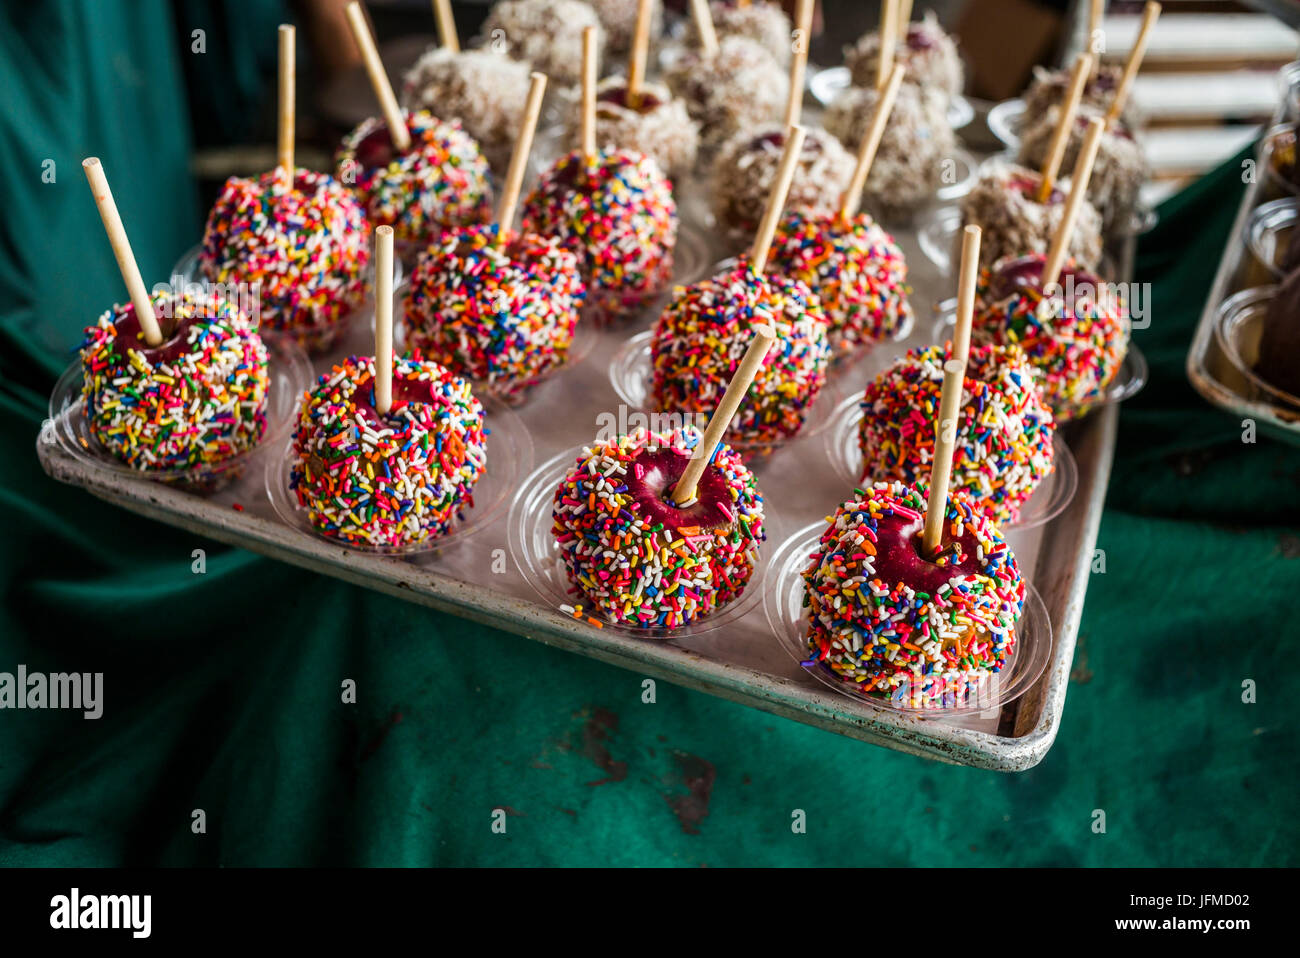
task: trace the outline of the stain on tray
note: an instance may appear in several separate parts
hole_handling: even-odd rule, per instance
[[[1087,636],[1081,633],[1078,638],[1073,665],[1070,674],[1070,681],[1081,685],[1090,682],[1094,676],[1094,672],[1089,667],[1089,660],[1087,648]]]
[[[683,752],[674,752],[674,758],[687,791],[685,795],[665,795],[666,799],[678,820],[682,831],[688,834],[699,834],[699,827],[708,814],[711,795],[716,777],[716,769],[712,763],[698,756]]]
[[[1288,532],[1284,532],[1279,535],[1278,544],[1278,549],[1282,558],[1287,559],[1293,559],[1300,558],[1300,536]]]
[[[619,721],[617,714],[605,708],[593,708],[582,729],[583,754],[606,774],[604,778],[586,783],[592,787],[625,780],[628,773],[628,763],[613,758],[606,744],[618,729]]]

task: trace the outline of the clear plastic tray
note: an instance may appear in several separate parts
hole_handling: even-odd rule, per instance
[[[300,506],[290,487],[290,477],[293,460],[293,436],[278,446],[278,453],[266,465],[264,483],[266,494],[278,518],[286,525],[306,535],[347,551],[371,555],[394,556],[412,556],[430,552],[466,538],[489,525],[504,512],[521,479],[533,465],[533,446],[527,430],[516,413],[502,404],[489,398],[483,400],[486,428],[491,431],[487,437],[487,467],[472,491],[474,503],[459,516],[446,534],[403,546],[378,546],[344,541],[320,532],[309,520],[307,510]]]
[[[582,452],[579,447],[555,456],[543,463],[524,480],[514,497],[507,522],[507,541],[512,557],[529,585],[549,608],[582,604],[585,617],[598,618],[602,628],[641,638],[660,639],[679,639],[706,634],[735,622],[757,605],[762,592],[769,555],[781,538],[778,520],[766,513],[764,517],[765,541],[760,548],[752,576],[744,591],[729,603],[709,615],[674,629],[656,628],[650,629],[613,621],[577,592],[571,584],[552,533],[553,516],[552,512],[554,491]]]
[[[1052,629],[1045,605],[1036,590],[1027,581],[1023,612],[1016,628],[1016,646],[1001,671],[970,679],[967,696],[944,706],[911,704],[900,700],[879,698],[864,693],[820,663],[811,662],[805,638],[807,611],[803,605],[804,583],[801,574],[818,545],[827,523],[818,522],[802,528],[774,550],[764,593],[764,611],[777,643],[810,675],[836,691],[873,708],[919,718],[944,719],[979,713],[992,713],[1027,692],[1045,670],[1052,647]]]
[[[824,107],[829,107],[839,95],[851,85],[850,70],[845,66],[842,65],[809,71],[807,86],[814,99]],[[969,125],[975,117],[975,108],[965,96],[957,96],[950,99],[947,112],[948,123],[955,132]]]
[[[1024,100],[1020,98],[1012,98],[994,105],[988,112],[986,122],[991,132],[1004,146],[1008,152],[1014,154],[1019,150],[1021,129],[1026,107]]]
[[[1008,530],[1027,530],[1044,524],[1062,513],[1072,500],[1078,486],[1078,471],[1073,455],[1058,432],[1053,437],[1053,460],[1055,467],[1021,507],[1019,518],[1014,522],[1005,523],[1003,527]],[[830,426],[824,434],[824,448],[834,474],[845,483],[845,496],[854,488],[862,486],[864,465],[859,442],[859,426],[862,416],[860,406],[863,393],[844,400],[833,412]]]
[[[1219,308],[1214,330],[1218,344],[1234,367],[1261,393],[1276,402],[1296,410],[1300,410],[1300,397],[1272,384],[1258,375],[1254,368],[1258,360],[1260,338],[1271,300],[1279,289],[1275,284],[1242,290],[1223,301]]]
[[[1245,242],[1257,265],[1261,267],[1273,283],[1283,277],[1282,263],[1300,215],[1300,197],[1290,197],[1275,200],[1262,204],[1251,211],[1245,225]]]
[[[151,470],[135,469],[118,459],[91,434],[82,394],[83,374],[80,361],[74,362],[58,379],[49,402],[49,418],[53,425],[52,435],[60,448],[79,461],[120,476],[166,483],[195,492],[211,494],[242,474],[246,466],[265,448],[276,446],[292,425],[299,398],[314,380],[312,367],[303,350],[290,340],[265,340],[268,353],[267,429],[261,440],[248,450],[223,460],[194,467]]]

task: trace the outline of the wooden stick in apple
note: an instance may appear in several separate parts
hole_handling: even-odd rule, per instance
[[[585,158],[590,161],[597,154],[596,112],[596,93],[598,66],[597,31],[596,26],[589,26],[584,29],[582,47],[582,95],[581,134],[582,150]]]
[[[503,239],[512,227],[526,169],[528,156],[531,149],[547,83],[547,75],[534,71],[530,76],[530,87],[524,113],[521,119],[520,132],[515,144],[497,212],[498,237]]]
[[[797,0],[795,16],[795,33],[793,53],[790,71],[790,89],[783,123],[788,127],[799,124],[804,94],[806,68],[810,43],[814,0]]]
[[[287,187],[292,187],[295,167],[295,125],[296,103],[295,80],[295,26],[282,23],[278,29],[278,121],[277,166]]]
[[[392,406],[393,338],[393,274],[394,234],[392,226],[385,225],[375,228],[375,370],[375,410],[381,414],[387,414]]]
[[[1041,169],[1041,182],[1037,197],[1038,203],[1046,203],[1051,195],[1070,136],[1092,64],[1092,55],[1082,52],[1076,59],[1066,97],[1061,109],[1060,117]]]
[[[642,87],[645,79],[650,30],[654,0],[638,0],[630,57],[627,84],[627,103],[630,108],[637,109],[640,103]]]
[[[97,157],[88,157],[82,164],[107,235],[147,344],[155,347],[163,344],[163,338],[148,291],[145,285],[101,164]]]
[[[1148,0],[1145,6],[1140,27],[1106,117],[1108,126],[1120,117],[1143,59],[1153,28],[1160,15],[1162,9],[1161,4],[1152,0]]]
[[[346,6],[346,16],[352,33],[362,55],[365,67],[394,146],[400,153],[410,149],[411,140],[403,112],[399,105],[381,60],[362,7],[358,0],[354,0]]]
[[[888,81],[878,100],[876,112],[860,145],[853,175],[841,201],[841,217],[847,221],[857,214],[867,179],[904,76],[905,68],[904,64],[896,64]]]
[[[433,0],[433,6],[440,46],[454,53],[460,52],[460,46],[451,5],[451,0]]]
[[[898,30],[897,23],[897,0],[882,0],[880,27],[878,31],[879,41],[879,49],[876,87],[883,90],[893,69]]]
[[[933,559],[939,552],[947,507],[953,457],[968,354],[981,231],[974,225],[965,227],[959,283],[958,310],[951,357],[944,363],[944,374],[938,417],[935,424],[936,436],[927,506],[922,538],[922,557]]]
[[[1096,117],[1089,122],[1075,167],[1071,175],[1071,189],[1067,198],[1061,221],[1054,235],[1045,260],[1041,286],[1044,290],[1056,283],[1067,256],[1069,241],[1086,194],[1087,187],[1106,124],[1102,118]]]
[[[749,258],[751,266],[755,272],[760,274],[764,271],[767,259],[777,226],[780,220],[792,181],[799,162],[806,131],[803,127],[795,125],[787,128],[783,155],[757,232],[750,249]]]
[[[691,0],[691,13],[702,51],[707,57],[715,55],[719,46],[716,32],[709,5],[708,0]]]

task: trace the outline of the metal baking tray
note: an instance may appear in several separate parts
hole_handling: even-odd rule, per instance
[[[724,628],[686,639],[652,641],[586,625],[542,603],[509,556],[505,515],[472,536],[411,558],[378,557],[336,546],[284,525],[277,517],[266,494],[262,467],[252,466],[234,484],[206,498],[143,479],[124,478],[69,456],[54,442],[53,423],[46,423],[36,444],[41,462],[48,475],[131,511],[191,532],[551,645],[860,740],[948,763],[1011,771],[1034,767],[1052,746],[1059,727],[1114,447],[1118,409],[1113,404],[1062,430],[1078,465],[1078,489],[1068,509],[1044,526],[1007,535],[1026,574],[1041,595],[1052,623],[1053,645],[1045,673],[1024,696],[1003,707],[960,719],[917,718],[886,711],[829,690],[802,670],[776,642],[759,603]],[[610,361],[627,338],[648,327],[657,313],[658,303],[633,320],[602,332],[584,360],[539,385],[517,411],[532,438],[535,465],[591,441],[598,431],[598,414],[618,413],[618,399],[609,380]],[[833,474],[824,451],[824,434],[798,439],[756,464],[760,487],[781,534],[787,535],[829,514],[849,492]],[[914,229],[895,231],[910,264],[916,324],[906,341],[883,345],[851,369],[839,371],[841,395],[860,391],[874,374],[905,349],[928,343],[934,333],[934,304],[953,295],[952,281],[941,277],[920,251]],[[357,321],[339,350],[313,363],[319,371],[349,352],[367,353],[373,350],[369,322]],[[699,197],[681,203],[684,210],[700,208]],[[818,402],[834,402],[830,389]],[[775,552],[779,539],[764,547]]]
[[[1245,232],[1251,212],[1274,195],[1269,190],[1262,145],[1255,158],[1258,174],[1247,186],[1187,356],[1186,371],[1192,386],[1211,403],[1233,414],[1240,420],[1252,419],[1261,431],[1290,443],[1300,444],[1300,409],[1278,400],[1252,382],[1225,353],[1215,332],[1222,303],[1243,290],[1275,281],[1264,276],[1246,245]],[[1288,102],[1300,88],[1300,61],[1296,61],[1279,70],[1279,104],[1266,131],[1287,120],[1294,120]]]

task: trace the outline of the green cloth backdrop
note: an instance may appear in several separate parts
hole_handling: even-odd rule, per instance
[[[1101,539],[1108,570],[1091,582],[1059,741],[1038,768],[1015,776],[947,766],[883,750],[660,682],[656,705],[641,704],[640,676],[374,594],[136,518],[44,476],[33,448],[54,373],[69,361],[76,330],[121,293],[77,164],[86,151],[102,155],[128,223],[152,222],[135,246],[149,278],[161,274],[198,231],[185,172],[185,117],[168,49],[169,9],[159,2],[133,4],[134,15],[78,26],[61,19],[99,6],[60,2],[8,10],[0,75],[10,113],[0,125],[4,257],[0,262],[0,500],[5,518],[0,556],[0,670],[106,672],[105,717],[95,722],[67,713],[0,710],[0,865],[1280,865],[1297,863],[1295,698],[1300,644],[1293,607],[1300,578],[1300,451],[1265,439],[1245,446],[1239,423],[1207,406],[1186,384],[1182,362],[1241,191],[1239,165],[1230,163],[1163,207],[1160,227],[1142,242],[1138,278],[1154,283],[1152,326],[1136,335],[1152,366],[1152,384],[1125,408]],[[58,53],[59,72],[14,38],[36,29]],[[40,184],[40,159],[57,160],[57,183]],[[192,549],[207,549],[208,573],[191,574]],[[506,834],[492,832],[492,808],[508,808]],[[356,705],[339,701],[344,678],[358,684]],[[1258,704],[1241,703],[1245,679],[1256,681]],[[192,810],[205,810],[207,833],[191,832]],[[807,834],[792,833],[792,810],[806,812]],[[1106,833],[1093,833],[1094,809],[1106,811]],[[491,670],[509,660],[507,680]]]

